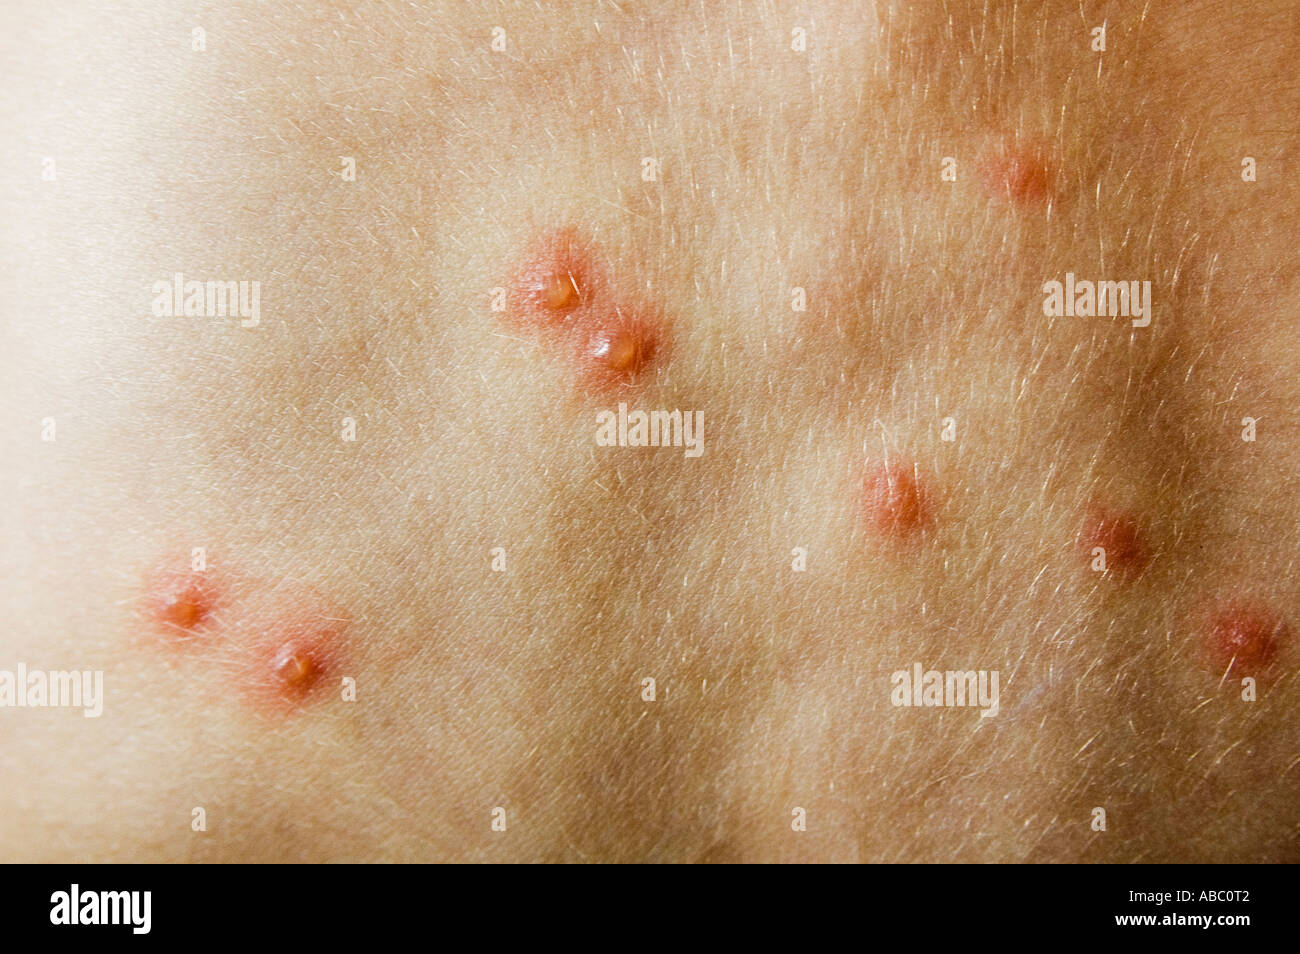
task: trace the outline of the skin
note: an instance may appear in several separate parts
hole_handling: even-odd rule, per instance
[[[1300,338],[1297,331],[1296,61],[1300,39],[1295,5],[1028,3],[717,5],[681,1],[644,14],[630,5],[201,4],[198,15],[166,3],[19,7],[3,42],[3,308],[0,665],[104,670],[106,712],[0,709],[0,811],[4,860],[943,861],[1295,861],[1300,855],[1297,646],[1280,628],[1251,703],[1208,644],[1225,605],[1295,619]],[[653,324],[665,345],[620,387],[595,387],[561,339],[492,311],[492,294],[526,272],[542,237],[569,228],[598,250],[605,300]],[[618,403],[702,412],[706,452],[595,446],[595,414]],[[1001,712],[891,706],[890,674],[913,665],[1001,673]],[[186,276],[262,282],[262,322],[151,316],[153,282]],[[1044,317],[1041,285],[1065,276],[1152,281],[1154,320]],[[140,605],[201,546],[219,595],[193,644],[159,638]],[[285,707],[264,696],[280,632],[318,648],[322,672],[355,678],[357,701],[313,690]],[[1140,533],[1141,572],[1093,573],[1079,536],[1095,513],[1118,514]],[[901,466],[924,490],[862,496],[866,473]],[[881,519],[875,508],[924,495],[925,520]],[[1091,51],[1089,29],[1105,21],[1107,52]],[[1257,158],[1258,182],[1241,181],[1241,157]],[[42,157],[56,157],[58,180],[41,181]],[[807,51],[790,50],[792,27],[807,29]]]

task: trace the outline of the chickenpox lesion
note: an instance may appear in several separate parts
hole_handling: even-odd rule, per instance
[[[1094,503],[1088,506],[1080,530],[1078,541],[1089,569],[1095,573],[1124,580],[1131,580],[1141,575],[1147,565],[1150,556],[1144,533],[1136,518],[1128,512]]]
[[[935,505],[933,493],[921,476],[918,465],[900,461],[870,463],[863,474],[861,503],[863,516],[870,529],[881,538],[899,540],[913,536],[931,525],[935,517]]]
[[[1225,601],[1211,613],[1204,627],[1203,643],[1206,660],[1215,671],[1236,677],[1268,675],[1282,648],[1291,639],[1290,629],[1285,619],[1258,601],[1235,597]]]
[[[184,571],[163,566],[153,571],[145,581],[143,594],[140,601],[144,617],[152,631],[171,640],[183,641],[206,632],[214,622],[214,618],[222,601],[218,586],[205,572],[193,570]]]
[[[310,652],[304,650],[293,644],[287,644],[280,649],[273,660],[272,667],[276,679],[288,691],[299,693],[309,690],[319,674],[319,667]]]
[[[993,148],[980,159],[979,168],[981,180],[990,195],[1023,207],[1048,205],[1054,197],[1052,169],[1046,157],[1046,151],[1042,146],[1013,144]]]
[[[213,607],[211,598],[205,585],[198,580],[176,581],[174,586],[160,593],[157,599],[157,619],[162,625],[179,634],[192,635],[211,614]]]
[[[590,243],[579,235],[575,228],[567,227],[545,233],[534,241],[514,279],[507,287],[507,312],[519,322],[545,326],[561,322],[574,310],[590,302],[597,289],[593,288],[596,266]]]
[[[346,645],[349,620],[344,617],[326,616],[324,606],[302,587],[288,587],[235,573],[214,574],[182,573],[161,569],[148,576],[142,601],[150,626],[166,640],[156,649],[182,645],[193,651],[183,658],[205,662],[209,673],[233,673],[242,699],[259,711],[286,711],[317,697],[326,677],[335,670]]]
[[[593,241],[571,226],[544,232],[534,239],[506,289],[505,319],[514,326],[532,329],[547,346],[567,356],[576,371],[576,382],[585,390],[597,392],[633,385],[663,352],[665,325],[658,310],[623,290],[638,283],[611,279],[606,257],[598,251]]]
[[[668,323],[663,315],[667,310],[662,301],[645,297],[647,284],[634,272],[640,265],[635,255],[606,255],[601,244],[577,227],[564,226],[558,229],[540,232],[518,258],[503,256],[481,271],[490,273],[491,281],[502,290],[500,309],[495,309],[485,322],[501,322],[512,329],[530,337],[562,357],[571,376],[566,381],[582,393],[599,392],[644,382],[648,370],[662,368],[668,372],[675,371],[663,361],[669,340]],[[295,603],[289,600],[282,600],[278,611],[273,607],[271,613],[249,612],[249,607],[255,600],[233,599],[224,582],[209,582],[207,578],[182,574],[175,583],[158,587],[149,597],[154,626],[167,635],[178,637],[177,644],[189,646],[194,652],[184,655],[187,659],[204,661],[233,659],[238,663],[237,674],[241,688],[249,691],[237,695],[240,704],[263,711],[300,711],[306,713],[321,712],[316,703],[326,700],[329,688],[345,670],[339,661],[346,652],[349,644],[357,639],[357,632],[345,623],[331,624],[318,622],[323,615],[316,605],[307,600]],[[809,498],[812,502],[807,513],[798,513],[798,506],[787,499],[776,501],[773,505],[793,513],[803,531],[803,517],[814,515],[817,507],[826,506],[846,525],[850,522],[849,508],[859,525],[864,525],[874,541],[897,541],[925,540],[924,530],[938,519],[952,520],[958,508],[955,504],[942,510],[936,505],[936,494],[939,484],[933,469],[933,462],[890,461],[883,464],[868,463],[855,475],[859,478],[847,493],[841,492],[839,482],[828,482],[832,489],[824,493],[826,488],[810,480]],[[1094,572],[1106,585],[1127,583],[1142,576],[1149,565],[1151,557],[1150,530],[1147,521],[1154,518],[1139,508],[1127,511],[1113,501],[1103,501],[1079,516],[1073,509],[1061,523],[1061,529],[1045,542],[1053,553],[1067,553],[1072,559],[1060,560],[1067,581],[1077,583],[1078,579],[1091,580]],[[965,189],[968,168],[974,168],[976,175],[971,176],[971,187],[980,202],[996,206],[999,215],[992,217],[1000,226],[1006,218],[1019,217],[1027,221],[1037,215],[1042,209],[1053,207],[1060,199],[1062,166],[1061,153],[1049,149],[1009,142],[1000,144],[980,160],[977,145],[962,154],[961,180]],[[1266,670],[1284,656],[1290,643],[1291,631],[1277,610],[1278,603],[1271,607],[1267,602],[1246,604],[1227,602],[1198,621],[1193,630],[1198,658],[1182,660],[1189,670],[1198,665],[1219,672],[1230,670],[1233,675],[1254,675]],[[912,327],[921,330],[919,325],[909,327],[909,334],[895,337],[853,339],[855,344],[861,342],[864,346],[861,351],[866,353],[869,347],[874,347],[873,357],[884,352],[880,360],[881,371],[870,383],[869,399],[884,404],[899,378],[895,373],[896,366],[916,364],[924,372],[916,374],[916,380],[926,381],[925,374],[932,370],[936,376],[960,379],[963,369],[955,368],[952,364],[930,361],[934,354],[918,345],[915,350],[909,350],[920,335],[910,334]],[[733,605],[721,605],[717,617],[706,616],[689,603],[698,594],[694,582],[702,576],[708,579],[707,572],[698,569],[700,563],[689,550],[667,556],[655,556],[667,562],[676,561],[682,564],[680,578],[691,578],[691,586],[682,585],[670,601],[661,606],[655,603],[660,597],[652,585],[645,584],[645,604],[657,611],[666,607],[665,615],[671,617],[671,629],[665,629],[664,638],[670,641],[672,636],[679,633],[704,636],[707,622],[731,613]],[[784,394],[779,393],[781,377],[773,374],[767,390],[759,386],[748,388],[755,380],[744,362],[732,362],[719,371],[718,380],[723,384],[716,389],[720,400],[734,398],[734,403],[721,409],[727,413],[727,419],[739,419],[746,414],[754,420],[764,419],[774,399],[783,400],[790,397],[788,407],[796,403],[789,390]],[[816,221],[818,205],[808,203],[791,211],[787,219],[784,211],[776,203],[756,209],[737,203],[737,220],[743,225],[743,237],[755,244],[767,242],[769,236],[779,235],[778,241],[786,240],[781,230],[789,225],[791,219],[806,223],[811,219],[814,224],[806,230],[815,238],[810,244],[818,249],[821,241],[831,244],[844,238]],[[863,642],[862,624],[857,620],[841,628],[834,614],[839,610],[830,598],[814,606],[815,610],[825,610],[826,624],[817,633],[817,637],[830,643],[842,638],[861,646]],[[814,156],[802,167],[807,176],[802,180],[809,193],[825,199],[827,207],[836,203],[851,206],[855,200],[834,194],[835,183],[828,184],[819,174],[822,157]],[[704,488],[717,495],[721,515],[714,526],[707,526],[702,538],[711,535],[717,540],[727,540],[727,527],[721,525],[732,518],[738,526],[753,526],[745,522],[753,518],[753,510],[727,509],[728,502],[721,499],[726,494],[717,494],[717,484]],[[866,236],[852,254],[846,257],[847,263],[860,268],[862,259],[879,252],[875,244],[876,234],[872,229],[889,232],[888,228],[880,230],[880,222],[889,216],[863,216],[860,234]],[[634,562],[637,546],[627,548],[627,535],[622,533],[616,547],[601,552],[598,541],[590,544],[596,551],[592,563],[602,560],[634,572],[638,569]],[[725,836],[719,834],[713,844],[712,857],[726,859],[752,857],[754,845],[737,838],[733,826]],[[865,310],[861,302],[870,299],[873,305],[885,301],[885,292],[880,292],[880,298],[871,298],[885,282],[874,288],[863,282],[856,290],[852,301],[845,300],[843,308],[832,308],[837,324],[842,318],[840,312],[852,316],[856,309]],[[1000,454],[1006,450],[1006,445],[991,441],[987,447],[981,448],[978,427],[962,424],[962,442],[957,446],[962,452]],[[562,496],[570,491],[560,486],[557,479],[555,493],[560,496],[560,504],[597,512],[604,519],[598,499],[590,495],[591,487],[580,487],[572,498]],[[475,474],[471,473],[459,486],[469,486],[486,501],[497,501],[506,512],[519,500],[510,498],[509,491],[498,486],[474,486]],[[954,272],[970,264],[973,270],[962,275],[971,282],[960,286],[961,290],[953,294],[953,301],[961,306],[967,288],[978,287],[984,274],[976,270],[982,261],[974,256],[969,260],[952,255]],[[918,256],[911,253],[919,247],[924,255],[924,246],[909,244],[899,263],[899,275],[905,268],[908,279],[919,272],[925,273],[927,266],[947,255],[948,245],[935,253],[931,261],[918,268]],[[388,356],[377,354],[374,361],[351,358],[341,363],[365,375],[367,382],[381,380],[383,369],[392,362],[380,359]],[[896,281],[897,275],[891,272],[887,277],[894,291],[889,293],[899,312],[915,308],[915,295],[910,294],[914,287],[906,282]],[[955,545],[946,555],[945,567],[951,568],[953,577],[969,584],[971,575],[968,564],[963,566],[963,552]],[[737,638],[737,645],[741,645],[740,638],[734,636],[734,629],[743,629],[746,619],[742,612],[739,624],[733,614],[728,622],[735,628],[730,632],[725,625],[717,627],[723,632],[707,632],[712,645],[726,647],[728,638]],[[835,376],[841,374],[841,364],[825,348],[812,347],[807,350],[811,362],[821,362],[823,367],[831,367]],[[1075,687],[1067,683],[1060,686],[1052,685],[1045,693],[1054,696],[1052,705],[1069,709],[1068,695]],[[699,172],[699,196],[710,194],[708,190],[717,189],[717,195],[725,195],[728,183],[709,182],[707,171],[701,168]],[[814,577],[824,573],[828,576],[833,572],[834,553],[819,548]],[[591,623],[590,631],[582,630],[581,635],[585,640],[595,633],[600,649],[608,649],[612,642],[606,641],[605,620]],[[1039,341],[1052,332],[1043,330],[1042,314],[1013,316],[1014,321],[1025,319],[1036,323],[1027,333]],[[688,744],[695,744],[706,730],[702,720],[698,723],[681,723],[689,741],[681,742],[683,752]],[[752,611],[752,618],[761,622],[753,628],[761,632],[761,625],[773,619],[773,608],[769,602],[756,604]],[[672,523],[678,501],[670,499],[662,510],[664,534],[679,529],[680,525]],[[817,744],[811,736],[797,740],[797,745],[781,750],[774,761],[790,757],[790,751],[808,752]],[[884,207],[892,196],[885,189],[892,187],[892,183],[885,183],[879,195],[872,193],[869,200],[862,200],[863,207]],[[972,498],[991,491],[991,483],[972,476],[967,481]],[[735,269],[737,255],[714,248],[705,247],[699,253],[703,260],[712,255],[714,263],[724,254]],[[907,235],[925,235],[926,216],[930,210],[921,208],[914,219],[905,220],[905,224],[918,223],[918,227]],[[773,366],[784,372],[789,370],[788,353],[781,352],[778,344],[773,344]],[[943,493],[955,495],[957,464],[944,472]],[[963,317],[958,311],[949,317],[950,324],[941,326],[936,322],[926,325],[925,332],[940,328],[945,335],[950,328],[961,325]],[[1094,684],[1105,681],[1107,673],[1090,671],[1081,666],[1076,682],[1091,680]],[[565,529],[539,525],[528,528],[544,541],[552,541],[551,533],[561,534]],[[457,591],[451,599],[465,598],[465,605],[455,605],[456,609],[476,608],[483,594],[470,592],[467,597]],[[1026,330],[1023,326],[999,325],[995,331],[999,342]],[[773,446],[780,447],[783,436],[780,423],[775,423],[771,433],[761,436]],[[834,414],[824,403],[819,407],[810,402],[806,408],[801,408],[813,421],[819,413]],[[1043,401],[1043,406],[1062,414],[1087,412],[1080,408],[1061,410],[1061,402],[1051,403],[1049,394]],[[742,478],[736,482],[742,485],[754,466],[750,461],[739,461],[736,469]],[[815,707],[821,710],[834,707],[836,703],[832,693],[825,693],[826,699],[814,699]],[[991,362],[987,353],[978,355],[979,363],[997,364],[1008,353],[995,351]],[[556,632],[558,658],[566,653],[570,646],[564,642],[567,632]],[[807,684],[797,686],[796,691],[806,691],[810,697],[824,690],[824,685]],[[535,625],[538,643],[550,635],[546,620]],[[1148,237],[1142,228],[1133,229],[1135,248],[1141,248]],[[792,568],[796,571],[803,571],[804,548],[800,547],[793,552],[796,559]],[[399,580],[396,586],[427,582],[428,574],[413,574],[411,580]],[[744,566],[744,550],[731,557],[727,567],[729,573],[737,565]],[[682,232],[702,236],[702,245],[708,245],[708,228],[694,230],[683,227]],[[563,585],[572,578],[562,578],[561,582],[553,587],[557,606],[564,595]],[[238,584],[247,590],[257,590],[265,585],[263,581],[245,580]],[[706,602],[712,615],[714,603],[720,603],[715,592],[705,594],[701,602]],[[781,90],[759,89],[755,95],[766,97],[770,103],[779,98],[770,94]],[[783,117],[776,113],[755,109],[752,114],[764,120],[769,116],[777,116],[778,123]],[[666,812],[672,807],[653,804],[642,805],[652,817],[658,808]],[[574,727],[561,719],[555,730],[561,733],[571,732]],[[684,349],[687,336],[683,334],[681,342],[673,341],[674,356]],[[744,643],[744,647],[758,655],[763,648],[756,643]],[[745,690],[761,696],[763,689],[761,685],[747,685]],[[1014,566],[1021,556],[1009,551],[1006,564]],[[390,484],[376,481],[381,497],[389,491]],[[647,494],[674,489],[651,485],[647,489]],[[552,758],[544,744],[537,757],[543,759]],[[545,522],[545,518],[533,513],[522,513],[524,519],[533,518]],[[497,567],[494,560],[493,569],[505,569],[504,549],[500,549],[501,566]],[[1170,400],[1167,394],[1161,394],[1151,399],[1162,403]],[[428,744],[435,748],[438,743],[436,734],[428,736]],[[760,147],[746,143],[749,153],[761,153]],[[648,574],[637,578],[638,582],[653,581],[656,577]],[[1206,347],[1204,342],[1188,342],[1192,349]],[[962,773],[965,767],[959,765],[951,771],[954,777]],[[925,781],[918,778],[909,788],[921,788]],[[476,289],[473,278],[483,278],[483,274],[476,274],[466,284]],[[1137,587],[1117,588],[1115,592],[1134,592]],[[981,532],[976,528],[970,533],[970,538],[981,538]],[[690,786],[684,779],[680,791],[691,792]],[[1044,375],[1039,377],[1032,383],[1052,382]],[[1112,242],[1111,236],[1098,236],[1098,242]],[[780,707],[775,705],[774,719],[782,718]],[[815,257],[810,255],[810,269],[818,267]],[[740,286],[749,276],[744,276],[742,255]],[[811,286],[818,277],[811,272],[807,283]],[[1012,685],[1003,685],[1007,696],[1012,696]],[[720,737],[719,750],[725,749],[727,740]],[[760,126],[750,131],[766,133],[768,128]],[[580,665],[591,668],[590,659],[584,658]],[[1094,745],[1094,751],[1105,744],[1104,733],[1102,740]],[[759,763],[760,770],[768,771],[772,765]],[[883,238],[883,244],[894,240],[892,233]],[[527,568],[527,560],[521,557],[518,561],[520,566]],[[803,314],[801,306],[793,308],[792,314]],[[1071,554],[1068,549],[1071,543],[1076,543],[1077,549]],[[763,346],[765,358],[769,342],[764,338]],[[367,585],[381,586],[381,582],[368,580]],[[699,520],[699,512],[691,512],[691,519]],[[995,531],[988,531],[984,539],[992,539]],[[361,493],[370,494],[374,488],[367,486]],[[562,610],[558,610],[556,618],[566,619]],[[715,687],[711,673],[706,685]],[[629,480],[636,480],[635,473],[629,469]],[[969,609],[979,604],[965,604],[960,609]],[[842,732],[843,722],[837,722],[836,731]],[[822,116],[811,114],[813,121],[823,120]],[[1078,541],[1071,541],[1068,537],[1077,532]],[[886,417],[891,413],[888,408],[879,412]],[[971,522],[977,523],[984,515],[978,514]],[[863,248],[870,250],[864,255],[855,254]],[[822,263],[822,275],[836,269],[826,269]],[[469,619],[474,615],[465,611],[462,618]],[[582,420],[589,420],[588,412],[584,409]],[[600,665],[599,653],[595,653],[596,667]],[[887,143],[880,151],[886,152],[892,147]],[[785,302],[780,302],[781,311],[788,310]],[[566,506],[556,506],[556,512],[563,512]],[[756,852],[761,854],[765,847],[759,844]],[[1150,240],[1154,242],[1158,239],[1153,230]],[[945,419],[945,435],[948,430],[947,425],[952,419]],[[627,619],[638,621],[630,611]],[[1031,475],[1026,482],[1032,482],[1038,475]],[[697,214],[698,209],[691,209],[686,214]],[[301,355],[286,360],[301,361]],[[1032,433],[1033,429],[1027,426],[1023,433]],[[846,669],[837,674],[841,676],[852,671]],[[807,328],[811,323],[803,322],[799,327]],[[802,293],[797,298],[796,304],[802,303]],[[852,376],[855,369],[850,367],[847,375]],[[614,757],[622,758],[623,752],[616,752]],[[755,189],[752,194],[771,190]],[[958,460],[957,454],[944,459]],[[502,337],[500,341],[509,342],[515,340]],[[968,165],[968,156],[977,161]],[[850,269],[842,268],[840,273],[847,274]],[[674,326],[679,316],[672,314]],[[674,793],[664,792],[664,800]],[[890,325],[882,318],[881,327]],[[472,405],[467,403],[466,411],[472,410]],[[1144,587],[1153,582],[1144,579]],[[729,731],[733,733],[741,731],[733,727]],[[957,659],[953,665],[958,665],[964,661]],[[1159,537],[1163,543],[1166,538],[1162,533]],[[1100,323],[1093,323],[1091,327],[1101,327]],[[1044,584],[1044,589],[1050,588],[1050,582]],[[936,610],[931,602],[931,615]],[[554,686],[550,686],[544,691],[551,692]],[[1180,598],[1170,594],[1169,600]],[[1030,312],[1038,311],[1037,307],[1031,307]],[[715,579],[725,579],[720,573]],[[572,715],[575,710],[569,710],[566,715]],[[674,751],[666,745],[664,751]],[[826,102],[833,102],[829,94]],[[1064,201],[1073,201],[1068,195]],[[720,305],[717,311],[726,311]],[[808,445],[799,445],[805,451]],[[772,623],[774,630],[780,624]],[[708,765],[701,759],[699,765]],[[1083,713],[1092,717],[1096,713]],[[744,309],[735,308],[738,314]],[[499,770],[500,762],[493,768]],[[906,424],[899,428],[906,431]],[[974,559],[969,553],[965,558]],[[1068,274],[1062,269],[1059,274]]]

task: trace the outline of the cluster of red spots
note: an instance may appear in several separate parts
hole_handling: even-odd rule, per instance
[[[1200,627],[1203,659],[1216,672],[1244,677],[1264,675],[1290,637],[1290,629],[1280,616],[1259,604],[1230,598],[1203,615]],[[1087,508],[1078,540],[1089,569],[1098,570],[1098,558],[1104,556],[1104,572],[1122,579],[1130,580],[1141,574],[1149,563],[1150,555],[1141,527],[1133,515],[1094,504]]]
[[[994,196],[1008,200],[1017,205],[1032,205],[1045,203],[1052,198],[1051,170],[1041,151],[1037,147],[1012,145],[994,150],[985,156],[980,164],[980,175],[985,186]]]
[[[263,711],[282,711],[295,708],[327,686],[327,678],[339,671],[338,659],[346,622],[326,618],[291,597],[287,613],[266,619],[256,612],[236,605],[224,583],[205,571],[182,572],[166,569],[153,573],[145,582],[141,603],[149,631],[165,646],[206,655],[215,670],[232,671],[245,698]],[[310,597],[300,602],[310,605]]]
[[[1264,673],[1277,656],[1282,644],[1290,639],[1290,630],[1282,618],[1262,606],[1234,599],[1211,613],[1204,631],[1204,648],[1210,664],[1219,672],[1237,676],[1258,676]]]
[[[1204,615],[1200,625],[1202,651],[1206,662],[1217,672],[1241,676],[1265,674],[1285,643],[1290,640],[1290,629],[1279,615],[1256,603],[1229,598]],[[1141,528],[1133,515],[1094,504],[1087,508],[1078,540],[1089,569],[1098,570],[1098,557],[1104,555],[1104,573],[1123,579],[1132,579],[1141,574],[1149,562],[1150,554]],[[1097,554],[1099,547],[1105,554]]]
[[[1149,557],[1141,529],[1135,519],[1127,513],[1092,505],[1087,510],[1078,540],[1085,559],[1092,570],[1130,580],[1140,575],[1147,565]]]
[[[581,385],[589,390],[600,391],[633,385],[661,349],[663,334],[661,321],[646,309],[616,299],[590,245],[573,229],[565,228],[542,235],[516,270],[506,292],[506,319],[516,326],[532,328],[562,348],[573,358]]]
[[[863,516],[869,528],[878,536],[889,539],[907,538],[931,524],[933,506],[930,494],[918,478],[915,467],[889,462],[870,466],[863,479],[861,500]]]

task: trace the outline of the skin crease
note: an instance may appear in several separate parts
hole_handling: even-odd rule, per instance
[[[0,668],[103,669],[107,696],[101,719],[63,710],[0,709],[0,803],[3,860],[944,861],[1292,861],[1300,859],[1297,601],[1297,234],[1295,5],[819,2],[747,7],[681,1],[644,16],[616,5],[453,5],[79,4],[15,9],[2,43],[3,212],[0,509]],[[572,351],[491,311],[492,290],[515,282],[538,238],[570,228],[595,244],[604,294],[664,337],[628,388],[585,388]],[[138,637],[142,578],[200,546],[221,589],[216,640],[171,654]],[[861,516],[864,467],[906,461],[939,505],[924,533],[884,546]],[[330,650],[326,676],[356,678],[357,702],[320,689],[282,713],[248,692],[276,672],[276,632],[316,634]],[[1253,704],[1213,661],[1206,630],[1224,605],[1284,619]],[[616,403],[702,412],[706,451],[595,447],[595,414]],[[891,706],[889,675],[913,665],[1000,671],[1000,712]],[[262,282],[261,321],[151,316],[152,286],[174,274]],[[1043,316],[1041,285],[1065,276],[1153,282],[1154,321]],[[1091,508],[1123,514],[1142,532],[1142,573],[1090,573],[1079,539]],[[1106,22],[1107,52],[1090,50],[1090,27]],[[1257,158],[1258,182],[1241,181],[1242,156]]]

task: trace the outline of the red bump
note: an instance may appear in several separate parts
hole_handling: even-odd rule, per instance
[[[1234,601],[1211,615],[1205,634],[1205,646],[1210,663],[1218,671],[1241,676],[1257,675],[1266,670],[1276,657],[1282,644],[1290,639],[1290,631],[1283,619],[1270,611],[1256,605]]]
[[[321,664],[309,647],[290,642],[280,648],[271,664],[271,669],[277,683],[283,692],[290,695],[305,695],[317,683],[322,673]]]
[[[863,483],[863,512],[869,527],[880,536],[895,538],[906,537],[928,526],[932,519],[932,508],[928,493],[917,477],[915,467],[887,463],[872,466],[866,474]]]
[[[1031,147],[1011,146],[986,156],[980,167],[980,174],[986,188],[994,195],[1020,205],[1044,204],[1052,196],[1051,174],[1048,164],[1038,149]]]
[[[324,698],[342,670],[340,662],[346,621],[337,620],[277,622],[259,631],[248,654],[242,678],[247,695],[255,708],[267,714],[277,714],[295,710],[310,702]]]
[[[588,334],[581,357],[587,386],[594,389],[605,389],[629,386],[635,382],[660,349],[659,337],[651,323],[643,318],[618,315],[608,324],[597,328]]]
[[[183,638],[196,635],[210,622],[217,605],[216,589],[202,574],[195,572],[160,571],[147,583],[144,601],[144,611],[153,628],[163,634]]]
[[[1089,506],[1078,540],[1089,567],[1097,559],[1093,551],[1100,546],[1104,551],[1105,575],[1113,574],[1126,578],[1134,578],[1144,570],[1149,558],[1141,529],[1134,518],[1125,513],[1098,506]]]
[[[590,244],[572,228],[564,228],[546,234],[536,241],[515,273],[507,289],[506,314],[518,324],[545,327],[562,326],[575,317],[577,313],[603,296],[602,283]]]

